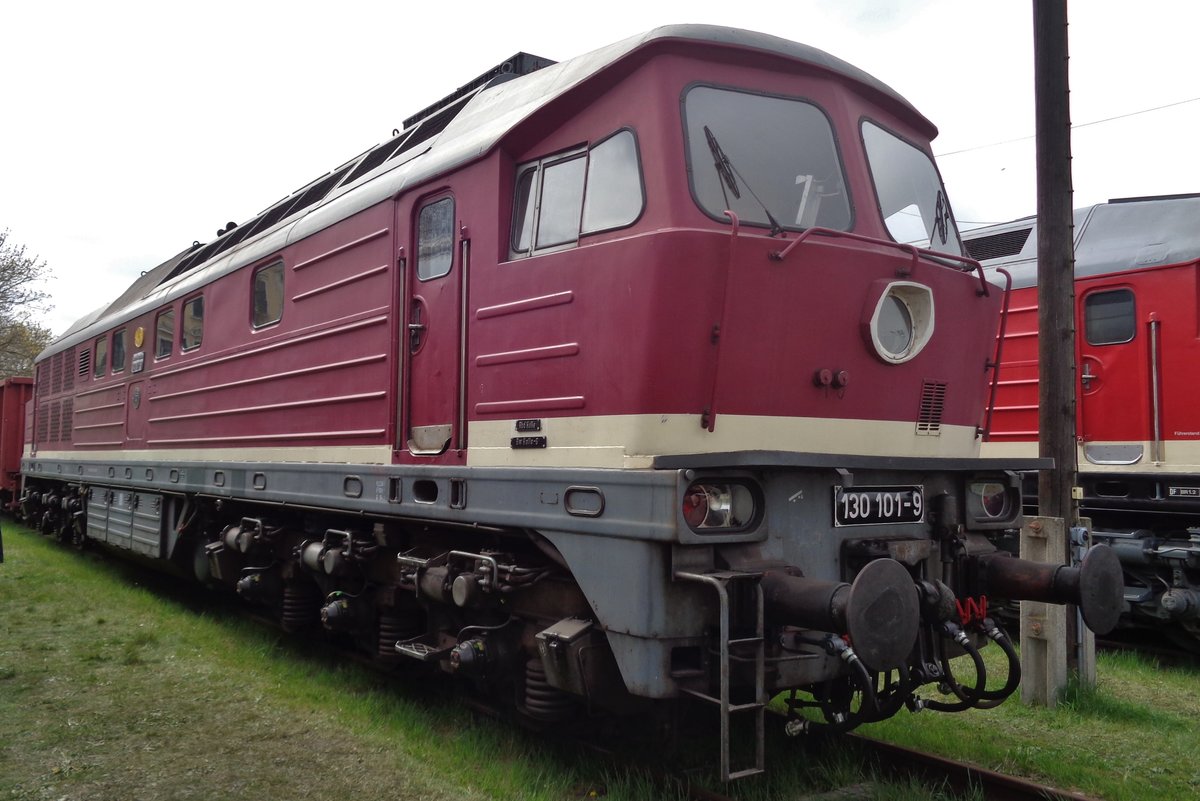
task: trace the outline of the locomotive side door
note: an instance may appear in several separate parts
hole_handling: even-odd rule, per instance
[[[1128,282],[1085,282],[1080,288],[1077,327],[1078,332],[1079,432],[1084,458],[1093,464],[1131,465],[1153,456],[1145,452],[1145,442],[1152,440],[1152,399],[1155,379],[1149,361],[1150,309],[1139,308],[1141,299]]]
[[[400,347],[402,362],[400,425],[400,448],[419,456],[432,456],[465,448],[465,424],[461,396],[464,361],[464,247],[460,247],[456,223],[456,200],[452,193],[445,191],[422,198],[412,211],[411,224],[398,224],[398,231],[411,230],[411,248],[404,258]]]

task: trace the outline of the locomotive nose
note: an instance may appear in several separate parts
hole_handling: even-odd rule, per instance
[[[1078,605],[1088,627],[1098,634],[1105,634],[1115,628],[1124,605],[1124,580],[1118,556],[1109,546],[1101,544],[1091,547],[1079,567],[1038,563],[1002,554],[991,554],[978,557],[988,592],[1013,600],[1027,600],[1051,603]]]
[[[819,580],[790,575],[780,570],[768,570],[762,577],[766,618],[780,624],[794,625],[847,635],[855,652],[870,669],[881,671],[901,666],[915,644],[919,625],[919,600],[917,590],[909,573],[899,562],[887,557],[870,561],[859,573],[852,584]]]

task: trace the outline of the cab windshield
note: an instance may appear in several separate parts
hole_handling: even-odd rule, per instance
[[[933,162],[926,153],[872,122],[866,121],[862,125],[863,140],[880,209],[889,234],[898,242],[957,255],[965,254],[942,183]]]
[[[852,221],[841,164],[829,120],[820,108],[806,101],[706,86],[694,86],[685,93],[684,110],[692,194],[700,208],[715,219],[726,221],[725,209],[735,212],[743,224],[767,226],[775,233],[817,226],[847,231]]]

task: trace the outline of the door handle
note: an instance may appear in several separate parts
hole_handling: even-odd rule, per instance
[[[1086,390],[1090,389],[1090,385],[1093,380],[1099,377],[1098,375],[1091,372],[1091,362],[1085,362],[1080,378],[1083,389]]]
[[[411,321],[407,324],[407,328],[409,335],[409,343],[410,353],[415,353],[421,345],[423,333],[426,329],[426,325],[422,321],[422,304],[418,301],[414,299],[411,309]]]

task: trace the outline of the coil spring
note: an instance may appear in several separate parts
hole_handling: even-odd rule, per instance
[[[378,624],[379,634],[377,646],[377,657],[384,661],[395,661],[399,659],[399,655],[396,651],[396,643],[402,640],[412,639],[420,633],[420,629],[411,619],[392,615],[380,615]]]
[[[574,701],[569,694],[550,685],[547,681],[544,668],[540,658],[529,659],[526,665],[525,688],[525,711],[530,717],[549,722],[556,722],[570,718],[574,713]]]
[[[291,583],[284,586],[283,594],[281,624],[285,631],[296,631],[318,623],[322,597],[313,585],[306,583]]]

